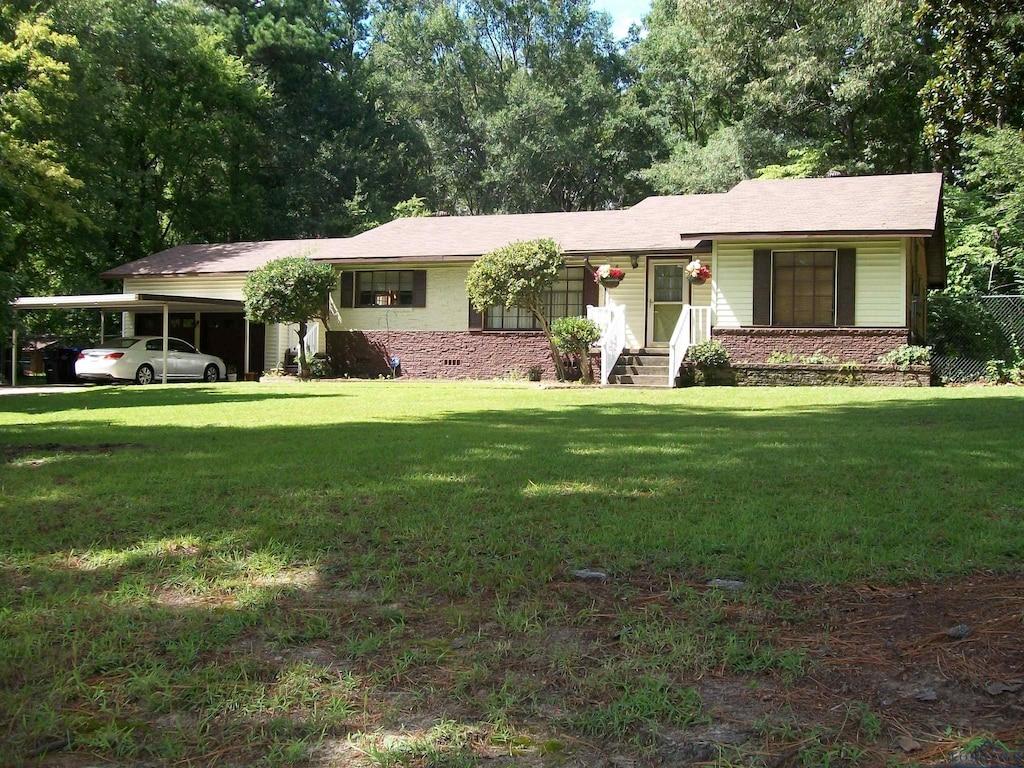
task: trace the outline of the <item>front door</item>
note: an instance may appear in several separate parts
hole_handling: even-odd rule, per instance
[[[689,299],[689,284],[685,279],[684,270],[689,261],[652,261],[648,276],[647,347],[667,347],[684,305]]]

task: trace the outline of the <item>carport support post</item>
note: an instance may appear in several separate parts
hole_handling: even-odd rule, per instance
[[[13,387],[17,386],[17,373],[18,345],[17,329],[16,327],[12,329],[12,339],[11,352],[12,356],[11,365],[11,386]]]
[[[250,373],[250,324],[247,315],[244,318],[244,339],[243,374]],[[243,379],[247,378],[243,375]]]
[[[163,365],[162,384],[166,385],[167,381],[168,357],[168,337],[169,315],[169,305],[165,302],[162,306],[163,334]]]
[[[105,315],[101,308],[99,313],[100,325],[100,333],[99,342],[102,347],[105,337]]]

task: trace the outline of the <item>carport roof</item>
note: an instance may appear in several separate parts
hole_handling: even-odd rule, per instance
[[[38,309],[96,309],[112,311],[132,311],[142,309],[159,309],[165,306],[183,311],[224,310],[244,311],[244,303],[238,300],[217,298],[136,293],[25,297],[16,298],[12,303],[15,310]]]

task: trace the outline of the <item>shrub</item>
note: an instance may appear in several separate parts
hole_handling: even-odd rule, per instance
[[[993,382],[1001,384],[1024,384],[1024,353],[1015,334],[1010,334],[1011,355],[1006,359],[992,359],[986,362],[985,377]]]
[[[556,347],[563,352],[574,357],[578,363],[583,381],[588,384],[593,383],[593,374],[589,358],[589,350],[592,345],[597,342],[601,334],[599,327],[592,321],[582,317],[565,317],[556,319],[551,325],[552,339]]]
[[[946,356],[967,358],[976,360],[1009,359],[1011,355],[1011,343],[995,318],[981,305],[976,297],[954,296],[943,294],[935,294],[929,297],[928,308],[928,323],[929,341],[937,354]]]
[[[317,355],[312,358],[309,362],[309,371],[312,378],[321,379],[333,375],[329,361],[324,357]]]
[[[706,341],[697,343],[689,348],[686,355],[686,359],[691,361],[701,367],[715,368],[727,365],[729,358],[729,354],[722,343],[714,338]]]
[[[816,350],[815,352],[800,357],[800,362],[804,364],[815,365],[832,365],[838,363],[838,357],[828,355],[821,350]]]
[[[777,350],[773,350],[767,355],[766,362],[769,364],[784,364],[794,362],[795,356],[792,350],[781,351]]]
[[[931,355],[931,347],[905,344],[879,356],[878,362],[893,366],[900,370],[905,370],[911,366],[929,364]]]

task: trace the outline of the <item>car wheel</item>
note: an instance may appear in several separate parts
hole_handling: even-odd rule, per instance
[[[140,385],[145,385],[153,383],[155,377],[154,370],[150,365],[146,364],[140,366],[135,375],[135,382]]]
[[[204,381],[210,383],[219,381],[219,371],[217,365],[211,364],[205,368],[203,378]]]

